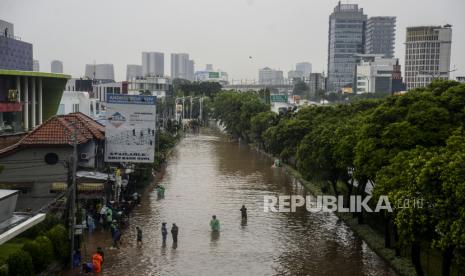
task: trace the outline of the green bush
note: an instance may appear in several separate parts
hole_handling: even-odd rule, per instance
[[[53,250],[55,258],[55,259],[64,263],[68,260],[68,258],[70,250],[70,245],[68,237],[68,233],[66,229],[63,225],[59,224],[57,225],[56,225],[45,233],[45,235],[51,242],[53,246]]]
[[[0,276],[8,276],[8,268],[7,264],[1,264],[0,267]]]
[[[8,275],[13,276],[27,276],[34,275],[32,259],[30,255],[26,252],[22,250],[20,250],[10,255],[10,256],[7,261],[8,267]]]
[[[23,246],[23,250],[29,253],[32,258],[33,265],[35,273],[38,273],[45,270],[52,261],[53,261],[54,257],[53,247],[52,243],[49,238],[43,236],[39,236],[33,241],[28,242]]]
[[[25,244],[24,245],[22,249],[24,251],[28,253],[31,257],[34,270],[35,273],[38,273],[44,269],[45,269],[46,265],[44,265],[41,259],[41,249],[39,244],[34,240],[35,241],[30,241]]]

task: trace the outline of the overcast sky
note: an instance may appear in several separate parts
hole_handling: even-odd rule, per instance
[[[40,71],[50,71],[50,60],[57,59],[64,61],[64,72],[76,77],[83,76],[86,63],[114,63],[116,80],[124,80],[126,72],[126,64],[141,64],[141,51],[160,51],[165,53],[165,74],[170,72],[170,52],[187,52],[195,62],[195,70],[202,70],[207,62],[229,73],[230,79],[245,79],[258,78],[258,69],[266,66],[283,70],[285,74],[301,61],[312,62],[314,72],[326,71],[329,15],[337,4],[336,0],[126,0],[0,0],[0,18],[15,24],[15,35],[33,44],[34,58],[40,60]],[[456,66],[457,70],[453,75],[465,75],[465,0],[343,0],[342,3],[357,3],[368,16],[397,16],[397,27],[395,55],[400,58],[403,69],[405,30],[407,26],[453,24],[453,34],[451,67]]]

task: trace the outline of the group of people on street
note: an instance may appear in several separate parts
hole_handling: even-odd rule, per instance
[[[178,238],[179,227],[174,223],[173,223],[171,228],[171,232],[174,245],[175,244],[177,244]],[[168,233],[168,231],[166,225],[168,223],[164,222],[162,224],[161,230],[163,246],[166,246],[166,241]]]
[[[104,229],[110,228],[112,243],[112,247],[119,249],[121,234],[121,230],[120,228],[121,222],[115,218],[115,209],[110,203],[101,208],[99,213],[100,217],[98,221],[101,223]],[[94,272],[98,273],[101,272],[104,260],[104,254],[102,248],[98,247],[96,252],[92,256],[92,261],[83,264],[83,272]],[[170,231],[173,243],[173,248],[177,248],[179,228],[176,223],[172,223]],[[220,222],[216,215],[213,215],[210,221],[210,226],[212,233],[215,233],[219,234],[220,228]],[[167,222],[162,222],[161,228],[162,242],[162,246],[165,247],[166,245],[168,234]],[[136,234],[136,245],[142,245],[143,235],[141,226],[135,226]],[[158,198],[164,198],[165,187],[157,184],[156,189]],[[244,204],[240,209],[243,224],[247,219],[247,209]],[[87,223],[89,226],[90,233],[92,233],[96,227],[92,218],[87,217]],[[137,193],[133,199],[136,204],[140,202],[140,197]]]

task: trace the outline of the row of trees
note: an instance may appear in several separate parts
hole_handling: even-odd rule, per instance
[[[278,115],[270,111],[269,107],[254,93],[239,94],[229,92],[218,94],[212,105],[212,116],[223,123],[229,133],[250,142],[254,142],[267,151],[295,166],[306,179],[320,183],[329,191],[337,195],[364,194],[366,185],[373,185],[373,201],[377,202],[380,195],[388,195],[394,211],[377,214],[378,221],[382,221],[386,247],[395,248],[398,254],[407,247],[418,275],[424,275],[424,270],[420,261],[420,252],[425,245],[443,251],[442,266],[443,275],[449,275],[452,263],[463,265],[465,260],[465,85],[450,81],[436,81],[428,87],[414,90],[403,95],[391,96],[384,99],[367,99],[339,105],[306,107],[297,112]],[[397,208],[406,202],[423,204],[407,208]],[[364,224],[364,213],[358,213],[358,221]]]

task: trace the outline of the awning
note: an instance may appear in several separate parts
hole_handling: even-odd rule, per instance
[[[89,183],[85,182],[87,183],[79,183],[77,184],[79,193],[95,193],[95,192],[99,193],[103,193],[104,191],[104,183]],[[57,193],[65,191],[67,188],[67,183],[63,182],[56,182],[52,183],[51,191]]]

